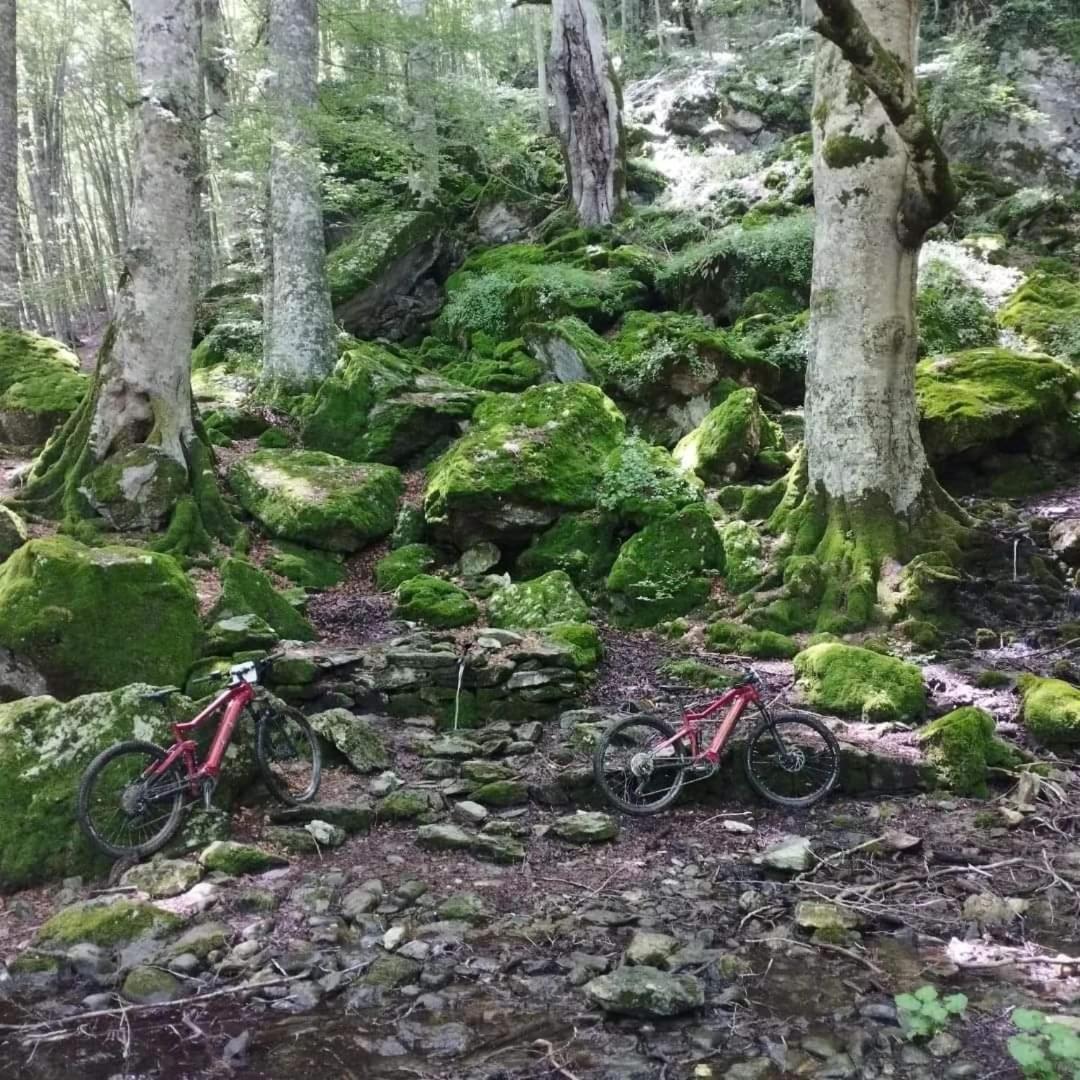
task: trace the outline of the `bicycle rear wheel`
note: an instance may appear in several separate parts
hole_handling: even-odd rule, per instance
[[[125,741],[106,749],[93,760],[83,774],[78,792],[76,813],[79,824],[91,842],[104,853],[114,858],[142,858],[161,850],[179,829],[184,799],[185,777],[177,764],[160,776],[146,776],[149,770],[166,758],[166,752],[156,745],[140,741]]]
[[[611,804],[625,813],[642,816],[658,812],[673,804],[684,784],[688,749],[683,743],[662,745],[675,736],[676,730],[661,718],[646,716],[631,716],[617,722],[601,737],[594,754],[594,777],[597,785]]]
[[[294,805],[309,801],[317,794],[321,780],[321,750],[316,736],[305,719],[298,714],[265,711],[258,717],[256,735],[256,758],[263,777],[272,794],[285,804]]]
[[[750,784],[761,796],[779,805],[791,808],[806,808],[824,798],[835,785],[839,776],[839,746],[831,731],[818,718],[811,715],[791,712],[764,717],[751,734],[744,752],[744,767]]]

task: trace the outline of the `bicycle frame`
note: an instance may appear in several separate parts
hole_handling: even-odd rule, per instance
[[[218,697],[192,720],[173,725],[174,741],[165,758],[145,772],[147,777],[164,775],[179,759],[183,759],[188,785],[193,795],[197,795],[202,780],[216,781],[220,774],[222,762],[242,711],[255,698],[254,687],[246,682],[239,682],[224,689]],[[212,741],[205,760],[199,765],[197,743],[188,736],[220,712],[222,718]]]
[[[731,734],[746,708],[751,704],[761,705],[761,698],[757,687],[752,684],[745,684],[731,689],[709,703],[699,712],[684,711],[682,725],[675,735],[656,746],[654,754],[685,739],[689,743],[692,763],[704,761],[714,765],[719,762]],[[699,749],[699,725],[729,705],[729,711],[718,724],[717,730],[704,752]]]

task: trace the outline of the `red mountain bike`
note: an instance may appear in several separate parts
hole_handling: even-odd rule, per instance
[[[597,785],[614,806],[630,815],[654,814],[672,805],[686,783],[704,780],[715,774],[729,738],[747,708],[753,706],[760,718],[744,746],[744,770],[753,789],[769,801],[788,808],[806,808],[828,795],[839,777],[839,747],[831,731],[815,715],[793,712],[771,713],[761,696],[761,679],[751,667],[735,685],[706,704],[685,706],[678,729],[659,717],[645,714],[627,716],[613,725],[600,739],[594,754],[594,774]],[[717,731],[703,749],[699,729],[706,722],[717,723]],[[685,692],[685,687],[666,688]],[[722,720],[717,714],[727,708]]]
[[[82,829],[97,849],[114,858],[144,858],[162,849],[180,828],[184,803],[202,796],[208,809],[222,769],[223,759],[244,709],[256,701],[256,687],[274,658],[241,663],[196,681],[227,681],[227,687],[191,721],[173,725],[174,743],[166,750],[151,743],[137,740],[120,742],[103,751],[88,765],[78,791],[77,816]],[[321,781],[321,755],[319,742],[305,719],[298,714],[277,712],[265,706],[254,710],[256,762],[270,792],[289,805],[313,799]],[[199,761],[198,744],[188,736],[216,715],[221,717],[204,761]],[[168,687],[143,695],[145,700],[164,700],[181,691],[178,687]]]

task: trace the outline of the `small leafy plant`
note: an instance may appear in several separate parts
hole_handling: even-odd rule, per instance
[[[961,992],[941,998],[933,985],[925,985],[912,993],[904,993],[894,996],[901,1028],[910,1039],[928,1039],[947,1028],[954,1018],[963,1016],[969,999]]]
[[[1037,1080],[1080,1080],[1080,1035],[1064,1024],[1056,1023],[1037,1010],[1017,1008],[1012,1015],[1012,1022],[1021,1033],[1010,1037],[1007,1042],[1009,1053],[1020,1068],[1023,1076]]]

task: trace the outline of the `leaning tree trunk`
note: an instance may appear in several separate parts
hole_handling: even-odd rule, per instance
[[[610,63],[601,22],[594,0],[553,0],[550,79],[571,198],[582,225],[588,227],[608,224],[616,217],[625,201],[625,150],[621,112],[621,91]]]
[[[19,237],[18,188],[17,184],[18,164],[17,77],[16,70],[16,0],[0,0],[0,326],[18,326],[20,319],[18,261]]]
[[[954,554],[960,527],[958,510],[938,487],[922,447],[914,385],[917,342],[915,296],[918,255],[925,233],[953,207],[954,195],[946,160],[918,107],[914,76],[919,0],[864,0],[857,9],[849,0],[819,0],[815,29],[822,35],[817,54],[813,122],[816,229],[811,305],[811,356],[807,377],[805,455],[771,524],[784,530],[787,551],[819,555],[827,587],[817,618],[821,629],[841,629],[868,622],[883,608],[893,615],[911,587],[898,568],[917,554],[940,548]]]
[[[198,430],[191,394],[190,361],[195,308],[195,228],[198,173],[199,31],[197,0],[135,0],[133,6],[134,58],[140,97],[137,115],[137,148],[128,241],[113,317],[98,356],[95,378],[84,402],[40,455],[20,500],[29,509],[71,519],[98,515],[115,528],[160,527],[172,512],[173,527],[165,545],[176,549],[207,545],[207,529],[223,539],[234,538],[236,527],[218,494],[211,455]]]
[[[336,358],[334,325],[327,283],[318,151],[313,134],[317,100],[317,76],[319,53],[317,0],[270,0],[268,33],[269,65],[273,75],[271,90],[270,239],[273,269],[267,292],[272,310],[263,370],[264,381],[277,389],[292,391],[308,388],[330,373]]]

